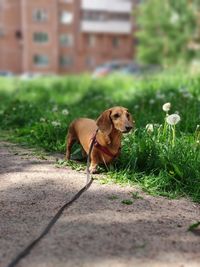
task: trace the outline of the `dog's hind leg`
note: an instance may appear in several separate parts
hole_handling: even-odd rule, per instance
[[[87,158],[87,154],[83,148],[81,148],[81,150],[82,158],[85,159]]]
[[[71,130],[69,130],[66,141],[66,159],[69,160],[70,160],[71,150],[72,147],[76,140],[75,136],[69,131]]]

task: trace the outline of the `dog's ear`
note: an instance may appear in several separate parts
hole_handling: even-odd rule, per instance
[[[112,129],[112,122],[110,117],[111,111],[109,110],[105,110],[99,117],[96,122],[98,127],[99,128],[101,132],[105,133],[107,136],[111,133]]]

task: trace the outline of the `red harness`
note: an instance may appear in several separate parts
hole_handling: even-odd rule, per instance
[[[96,138],[96,133],[92,138],[91,140],[94,140],[94,147],[95,147],[101,151],[105,154],[112,158],[115,158],[119,155],[120,151],[120,147],[117,153],[115,154],[114,154],[111,152],[110,152],[108,148],[101,145],[99,143]]]

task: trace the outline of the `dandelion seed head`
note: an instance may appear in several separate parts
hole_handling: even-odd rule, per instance
[[[68,115],[69,113],[70,112],[66,109],[63,109],[62,112],[63,115]]]
[[[166,122],[170,125],[176,125],[181,119],[179,115],[177,114],[172,114],[168,116],[167,115]]]
[[[170,18],[170,23],[172,24],[176,24],[179,20],[179,14],[175,12],[173,12]]]
[[[147,124],[145,128],[147,129],[145,130],[149,133],[152,133],[154,130],[154,125],[152,124]]]
[[[163,125],[157,123],[152,125],[155,127],[158,128]]]
[[[171,103],[168,102],[166,103],[162,106],[163,111],[168,112],[171,108]]]
[[[41,117],[40,120],[40,122],[45,122],[46,121],[45,118]]]
[[[58,127],[61,126],[61,123],[57,121],[52,121],[51,123],[54,127]]]

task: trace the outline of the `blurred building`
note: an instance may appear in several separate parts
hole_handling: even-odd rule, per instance
[[[96,66],[107,61],[117,59],[132,59],[134,54],[133,41],[132,0],[0,0],[0,70],[9,70],[15,73],[32,72],[57,73],[76,73],[92,69]]]

